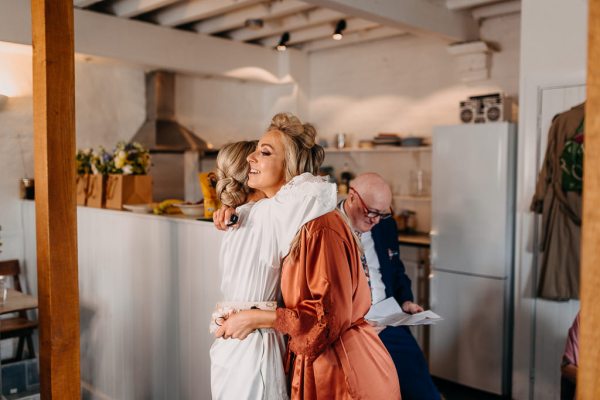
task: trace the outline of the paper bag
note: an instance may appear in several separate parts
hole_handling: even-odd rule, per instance
[[[77,205],[81,205],[85,206],[87,201],[88,194],[89,174],[81,174],[76,176],[76,201]]]
[[[105,203],[105,195],[106,175],[94,174],[92,175],[88,175],[89,178],[87,194],[87,206],[90,207],[103,208]]]
[[[108,176],[106,187],[106,208],[117,209],[122,209],[124,204],[146,204],[152,202],[152,177],[149,175],[111,175]]]

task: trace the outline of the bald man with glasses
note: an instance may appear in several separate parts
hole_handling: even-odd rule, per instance
[[[348,197],[337,206],[348,218],[352,228],[359,236],[364,249],[363,266],[368,276],[372,294],[372,305],[393,296],[404,311],[411,314],[423,311],[422,307],[413,302],[413,294],[411,288],[411,282],[405,272],[405,268],[399,256],[399,247],[397,237],[397,227],[392,215],[391,205],[392,195],[389,185],[377,173],[365,173],[356,177],[351,183]],[[439,400],[440,396],[432,380],[422,352],[407,326],[398,327],[380,327],[379,336],[392,357],[398,373],[403,400]]]

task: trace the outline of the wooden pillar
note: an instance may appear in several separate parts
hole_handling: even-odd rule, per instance
[[[581,287],[581,300],[578,384],[578,399],[600,399],[600,0],[589,0],[588,66],[585,135],[584,183],[583,200]]]
[[[31,0],[33,53],[34,148],[38,279],[41,399],[80,399],[79,315],[75,183],[75,132],[73,0]]]

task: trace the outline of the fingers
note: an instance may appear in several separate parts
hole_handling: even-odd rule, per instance
[[[226,222],[225,221],[225,217],[226,207],[223,207],[219,209],[213,214],[213,222],[217,229],[222,230],[227,230]]]
[[[215,331],[214,336],[217,338],[223,337],[225,333],[225,328],[222,326],[221,326]]]
[[[232,215],[236,214],[235,213],[235,209],[227,206],[223,206],[217,210],[213,214],[213,222],[216,228],[223,231],[227,230],[231,226],[227,225],[230,223]],[[237,228],[237,224],[232,226]]]
[[[224,230],[222,227],[222,223],[223,215],[224,211],[223,208],[220,208],[213,213],[213,222],[216,228],[220,230]]]
[[[238,226],[237,222],[238,218],[235,214],[235,209],[228,207],[224,210],[224,214],[223,223],[227,226],[225,227],[230,227],[237,228]]]
[[[423,311],[423,309],[420,305],[415,303],[410,303],[411,313],[418,313]]]
[[[407,301],[403,303],[402,307],[401,307],[404,312],[411,314],[419,313],[424,311],[423,307],[417,304],[410,301]]]

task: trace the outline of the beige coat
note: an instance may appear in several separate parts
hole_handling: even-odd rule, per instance
[[[582,208],[581,194],[574,192],[564,192],[561,187],[560,157],[568,138],[573,137],[584,116],[584,103],[554,117],[549,133],[547,149],[543,165],[539,174],[535,192],[531,206],[531,210],[542,214],[542,232],[541,241],[542,261],[538,295],[543,298],[558,300],[579,299],[580,237],[581,213]]]

